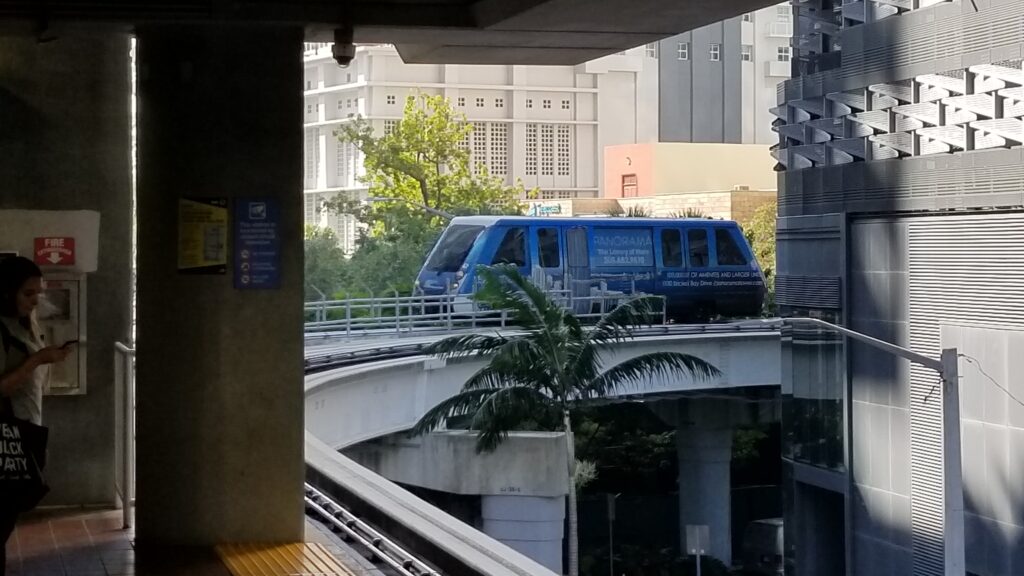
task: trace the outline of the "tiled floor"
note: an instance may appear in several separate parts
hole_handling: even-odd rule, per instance
[[[116,510],[90,511],[70,510],[36,512],[21,519],[16,530],[7,545],[7,576],[175,576],[179,575],[200,576],[230,576],[228,569],[220,560],[213,549],[178,548],[166,549],[135,548],[133,530],[123,530],[121,512]],[[328,536],[311,527],[307,529],[307,540],[332,543]],[[330,550],[346,565],[355,564],[353,556],[338,553],[338,547]],[[354,565],[355,574],[367,574]]]
[[[65,575],[88,576],[137,574],[135,554],[132,543],[133,532],[121,529],[120,511],[85,512],[81,511],[40,511],[22,518],[7,545],[8,566],[7,571],[9,576]]]

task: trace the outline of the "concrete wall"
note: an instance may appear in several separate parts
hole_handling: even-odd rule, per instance
[[[646,208],[653,217],[669,217],[675,214],[682,214],[689,210],[695,210],[708,217],[744,222],[750,219],[759,207],[776,200],[777,196],[775,191],[738,190],[734,191],[700,193],[666,194],[647,198],[627,199],[620,199],[618,203],[622,210],[627,211],[633,206]]]
[[[659,143],[607,147],[604,152],[605,160],[605,185],[606,197],[621,198],[622,175],[636,174],[638,179],[638,196],[647,196],[693,192],[709,192],[729,190],[738,185],[760,190],[773,190],[776,186],[776,173],[772,170],[775,162],[769,153],[768,147],[763,145],[684,143]]]
[[[137,415],[137,541],[205,545],[223,542],[294,541],[303,537],[303,453],[302,234],[301,28],[248,28],[152,25],[138,28],[140,84],[138,197],[139,201]],[[177,272],[177,199],[191,195],[205,197],[271,197],[280,203],[280,289],[236,291],[231,274],[190,275]]]
[[[0,101],[0,209],[91,210],[100,212],[100,237],[98,270],[88,275],[88,356],[87,395],[82,396],[48,397],[44,400],[44,423],[51,428],[47,477],[53,491],[43,504],[108,504],[114,502],[115,445],[114,341],[128,341],[130,327],[131,245],[130,91],[129,38],[125,35],[109,34],[101,36],[63,35],[53,42],[40,44],[32,37],[7,37],[0,39]]]
[[[342,451],[346,456],[394,482],[455,494],[563,497],[568,493],[567,468],[564,434],[544,432],[514,432],[493,452],[476,454],[477,434],[461,431],[439,431],[421,437],[407,438],[401,435],[358,444]]]

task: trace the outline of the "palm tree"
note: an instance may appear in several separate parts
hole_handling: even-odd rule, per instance
[[[524,422],[550,422],[565,434],[568,467],[569,503],[569,576],[578,576],[578,534],[575,480],[576,468],[570,411],[576,405],[648,382],[652,377],[677,375],[703,379],[719,375],[719,369],[699,358],[679,352],[654,352],[635,357],[602,371],[602,355],[615,345],[632,338],[634,330],[650,323],[657,299],[640,296],[621,305],[603,317],[591,329],[584,328],[573,313],[521,275],[514,267],[499,266],[479,268],[482,286],[475,297],[494,310],[506,310],[519,328],[514,334],[471,334],[452,336],[427,347],[425,352],[444,358],[488,358],[489,362],[464,384],[460,393],[442,402],[427,412],[414,427],[412,434],[422,434],[435,429],[450,418],[468,418],[470,429],[478,433],[477,452],[494,450],[512,430],[521,429]]]

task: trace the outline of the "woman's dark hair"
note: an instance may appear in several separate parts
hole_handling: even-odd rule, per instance
[[[29,259],[17,256],[0,259],[0,315],[11,317],[17,317],[16,295],[27,280],[43,276],[42,272],[38,266]]]

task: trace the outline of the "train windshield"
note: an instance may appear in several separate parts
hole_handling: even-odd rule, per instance
[[[457,224],[451,226],[446,230],[433,251],[424,268],[425,270],[435,272],[455,272],[459,270],[472,248],[475,241],[485,227],[477,225],[463,225]]]

